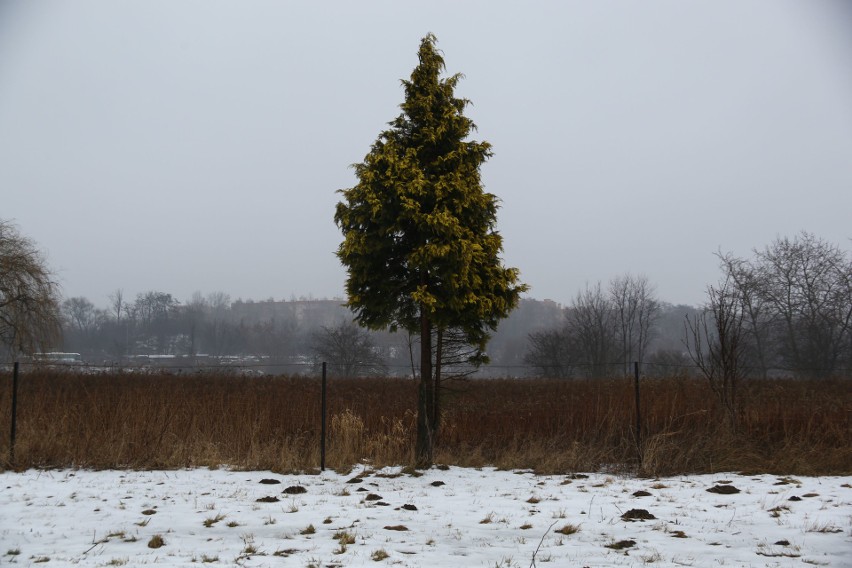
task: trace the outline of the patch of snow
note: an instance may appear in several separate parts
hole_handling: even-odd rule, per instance
[[[111,566],[151,564],[164,566],[239,565],[248,567],[273,566],[527,567],[566,566],[803,566],[852,566],[852,477],[784,478],[772,475],[721,474],[652,479],[590,473],[587,478],[490,469],[434,468],[415,478],[395,468],[342,475],[331,471],[316,475],[278,475],[273,473],[219,470],[139,471],[36,470],[0,473],[0,564],[60,566]],[[740,493],[711,493],[708,489],[726,485],[738,488]],[[631,520],[641,509],[656,518]],[[158,534],[165,544],[155,549],[148,545]]]

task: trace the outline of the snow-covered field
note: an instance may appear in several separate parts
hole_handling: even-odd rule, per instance
[[[395,565],[439,567],[580,566],[852,566],[852,477],[791,478],[726,474],[650,479],[601,474],[582,476],[538,476],[528,472],[434,468],[415,478],[392,468],[373,472],[360,468],[349,474],[291,475],[221,470],[143,471],[34,470],[0,474],[0,564],[59,566],[215,565],[327,567]]]

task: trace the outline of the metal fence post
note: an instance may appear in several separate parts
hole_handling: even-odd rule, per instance
[[[636,441],[637,455],[640,469],[642,468],[643,462],[643,458],[641,444],[641,418],[640,395],[640,381],[639,363],[637,360],[634,364],[634,378],[635,394],[636,416]]]
[[[15,458],[16,430],[17,398],[18,394],[19,362],[15,361],[13,367],[12,395],[11,412],[11,429],[10,436],[9,459],[10,466],[14,468]]]
[[[326,445],[326,428],[327,422],[326,418],[327,410],[327,367],[326,362],[322,362],[322,369],[321,394],[321,446],[320,450],[321,454],[321,471],[325,471]]]

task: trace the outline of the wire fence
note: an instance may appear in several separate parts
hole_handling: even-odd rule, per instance
[[[200,362],[189,356],[170,359],[154,360],[142,363],[135,361],[109,361],[97,363],[58,361],[54,362],[32,361],[19,361],[21,373],[39,370],[55,370],[85,374],[134,373],[164,373],[168,374],[215,373],[246,375],[274,375],[319,376],[323,362],[262,361],[238,362],[229,360]],[[486,364],[478,367],[453,364],[444,367],[444,375],[449,376],[462,375],[480,378],[596,378],[634,375],[634,365],[638,363],[641,376],[702,376],[702,367],[695,364],[648,361],[614,362],[603,363],[572,363],[567,365],[547,364]],[[332,377],[373,377],[380,376],[419,377],[419,364],[387,364],[383,365],[335,362],[327,362],[328,374]],[[852,377],[852,368],[842,367],[826,368],[797,368],[780,365],[773,365],[764,369],[754,366],[741,368],[738,375],[743,378],[762,376],[817,376]],[[0,370],[11,373],[12,363],[0,366]]]
[[[8,452],[8,464],[12,465],[16,463],[15,459],[19,381],[19,373],[25,366],[15,361],[12,366],[12,381],[10,419],[10,434]],[[641,467],[644,458],[642,447],[642,418],[640,400],[641,396],[640,385],[640,362],[632,362],[635,406],[635,426],[634,437],[636,457]],[[30,370],[49,369],[60,369],[68,372],[91,373],[115,372],[118,368],[112,365],[90,366],[77,361],[58,361],[52,364],[38,361],[29,363]],[[327,427],[327,380],[329,365],[321,361],[318,365],[321,379],[321,402],[320,467],[324,472],[326,463]],[[283,365],[272,363],[255,363],[233,366],[205,365],[190,367],[193,372],[213,371],[238,371],[243,368],[264,369]],[[128,366],[129,372],[166,372],[175,371],[174,368],[165,367],[142,369]],[[313,372],[317,367],[316,363],[301,362],[288,364],[297,368],[309,369]],[[514,369],[529,369],[531,366],[505,366]],[[622,367],[630,364],[622,363],[612,363],[607,366]],[[182,368],[176,372],[183,372]]]
[[[326,390],[326,370],[330,378],[341,378],[343,374],[335,376],[330,372],[334,366],[323,363],[303,362],[253,362],[233,363],[226,365],[203,364],[195,366],[123,366],[119,364],[87,365],[80,362],[27,362],[9,367],[12,371],[8,463],[15,464],[15,455],[18,407],[17,403],[19,382],[26,384],[26,373],[42,370],[81,374],[105,374],[123,372],[156,375],[168,374],[227,373],[239,375],[248,370],[257,371],[266,376],[285,375],[301,375],[309,378],[308,382],[321,378],[321,428],[320,445],[321,467],[325,468],[327,417]],[[624,387],[631,386],[632,408],[623,414],[633,420],[631,437],[637,463],[641,466],[645,459],[643,442],[648,435],[643,416],[643,403],[649,395],[654,396],[656,382],[645,382],[641,379],[652,376],[647,374],[647,367],[654,365],[671,370],[670,376],[678,374],[682,376],[685,369],[696,371],[700,368],[696,365],[669,363],[646,363],[635,361],[631,362],[613,362],[596,365],[590,363],[576,364],[577,368],[609,370],[607,378],[613,379],[612,385],[624,381]],[[530,365],[499,365],[489,367],[485,370],[492,371],[496,368],[508,372],[504,375],[498,374],[481,375],[482,378],[491,377],[499,378],[536,369]],[[61,380],[53,381],[51,375],[47,374],[47,384],[50,389],[62,384]],[[411,371],[411,365],[390,365],[390,369]],[[337,389],[350,382],[344,381],[335,383]],[[848,369],[840,369],[837,376],[847,373]],[[5,379],[2,383],[4,389],[8,388]],[[19,381],[19,370],[23,380]],[[100,384],[111,384],[108,380]],[[542,380],[541,385],[549,384]],[[354,367],[361,367],[356,363]]]

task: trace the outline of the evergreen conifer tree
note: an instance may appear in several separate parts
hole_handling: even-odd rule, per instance
[[[420,336],[420,379],[418,399],[416,461],[422,467],[432,463],[437,381],[440,371],[440,345],[433,347],[433,330],[439,339],[445,330],[461,333],[472,347],[477,362],[485,361],[485,345],[496,325],[515,307],[526,286],[518,282],[518,270],[501,265],[502,238],[495,228],[498,199],[483,190],[479,167],[492,155],[490,143],[466,140],[476,126],[463,112],[470,101],[453,96],[461,74],[440,78],[445,65],[432,33],[421,40],[418,63],[409,80],[402,81],[405,93],[401,114],[381,133],[362,163],[354,165],[358,182],[354,187],[340,191],[344,198],[336,207],[335,221],[345,237],[336,254],[349,272],[346,282],[347,302],[360,324],[373,329],[405,329]]]

